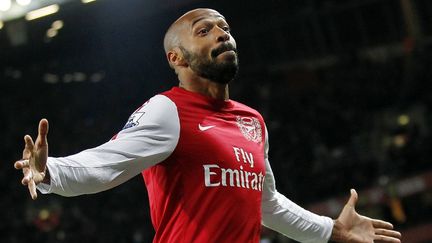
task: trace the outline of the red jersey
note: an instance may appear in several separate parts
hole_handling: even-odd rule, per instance
[[[167,159],[143,172],[149,196],[152,220],[156,233],[154,242],[255,242],[259,242],[261,225],[261,204],[262,188],[265,175],[264,152],[265,137],[263,120],[258,112],[246,106],[231,100],[223,101],[217,100],[178,88],[174,88],[163,94],[173,101],[177,107],[180,124],[180,134],[178,144],[174,151]]]

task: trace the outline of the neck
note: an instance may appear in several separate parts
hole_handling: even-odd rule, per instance
[[[189,91],[199,93],[206,96],[210,97],[214,99],[223,100],[229,100],[229,93],[228,84],[222,84],[205,79],[197,76],[193,77],[183,77],[182,75],[178,75],[180,82],[179,87]]]

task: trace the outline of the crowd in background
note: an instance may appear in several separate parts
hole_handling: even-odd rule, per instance
[[[221,1],[221,10],[233,24],[233,33],[238,35],[240,70],[239,76],[230,86],[230,97],[254,108],[263,114],[269,132],[270,158],[279,191],[302,206],[347,194],[350,188],[363,189],[387,184],[407,177],[424,173],[432,169],[431,131],[432,87],[432,64],[430,44],[424,43],[406,53],[381,59],[361,58],[359,49],[380,42],[401,41],[403,30],[396,29],[393,35],[381,29],[381,13],[374,17],[372,10],[385,9],[389,21],[396,18],[394,26],[403,26],[395,1],[370,1],[372,6],[345,8],[326,9],[335,1],[312,1],[297,1],[305,10],[280,1],[271,1],[267,7],[247,6],[244,16],[231,9],[232,1]],[[65,33],[48,45],[42,43],[44,54],[29,44],[18,51],[12,48],[8,50],[9,59],[0,58],[0,110],[1,114],[0,179],[2,218],[0,222],[0,242],[120,242],[136,243],[151,242],[154,233],[149,216],[149,207],[143,179],[139,176],[114,189],[98,194],[67,198],[54,195],[39,195],[38,201],[32,201],[25,187],[21,186],[21,172],[13,169],[13,162],[21,158],[24,134],[36,136],[38,120],[45,117],[50,121],[49,141],[50,156],[66,156],[104,143],[121,130],[131,113],[153,95],[177,85],[177,80],[164,60],[161,41],[164,30],[153,22],[168,24],[170,20],[165,16],[178,16],[178,12],[168,11],[164,14],[153,18],[127,16],[112,25],[102,25],[105,17],[89,27],[85,25],[86,19],[72,15],[68,17],[79,22],[74,28],[66,29],[71,22],[65,21]],[[430,221],[432,194],[426,193],[403,200],[408,221],[395,224],[400,229]],[[329,31],[334,27],[346,31],[354,25],[344,26],[345,21],[336,21],[340,26],[331,26],[332,16],[349,19],[350,12],[364,14],[366,27],[370,27],[369,40]],[[291,60],[332,55],[332,56],[315,66]],[[320,18],[324,35],[322,42],[315,41],[314,17]],[[274,242],[286,242],[270,231],[265,230],[262,237]],[[386,205],[382,205],[384,213],[377,215],[389,221],[395,221]],[[340,34],[339,47],[334,40],[336,34]],[[96,18],[94,14],[104,13],[88,11],[89,15]],[[157,33],[150,36],[146,33],[156,29]],[[314,13],[312,7],[321,10]]]

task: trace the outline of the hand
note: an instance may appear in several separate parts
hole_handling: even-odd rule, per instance
[[[353,189],[351,189],[351,195],[347,203],[338,218],[335,222],[331,238],[332,241],[350,243],[372,243],[377,242],[400,243],[401,235],[399,232],[393,230],[393,226],[391,223],[380,220],[369,218],[358,214],[355,210],[355,206],[358,199],[357,192]]]
[[[15,162],[14,167],[19,170],[22,170],[24,175],[22,180],[22,184],[28,187],[31,196],[34,201],[37,198],[36,185],[43,181],[45,179],[47,172],[46,164],[48,155],[48,145],[47,140],[48,126],[48,122],[46,119],[42,119],[39,123],[38,131],[38,135],[35,144],[32,139],[29,135],[24,136],[25,146],[23,152],[22,159]]]

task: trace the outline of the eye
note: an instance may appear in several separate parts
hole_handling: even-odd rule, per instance
[[[203,29],[199,29],[198,34],[201,35],[205,35],[209,32],[207,28],[201,28]]]
[[[223,26],[222,28],[224,31],[229,33],[231,30],[229,26]]]

